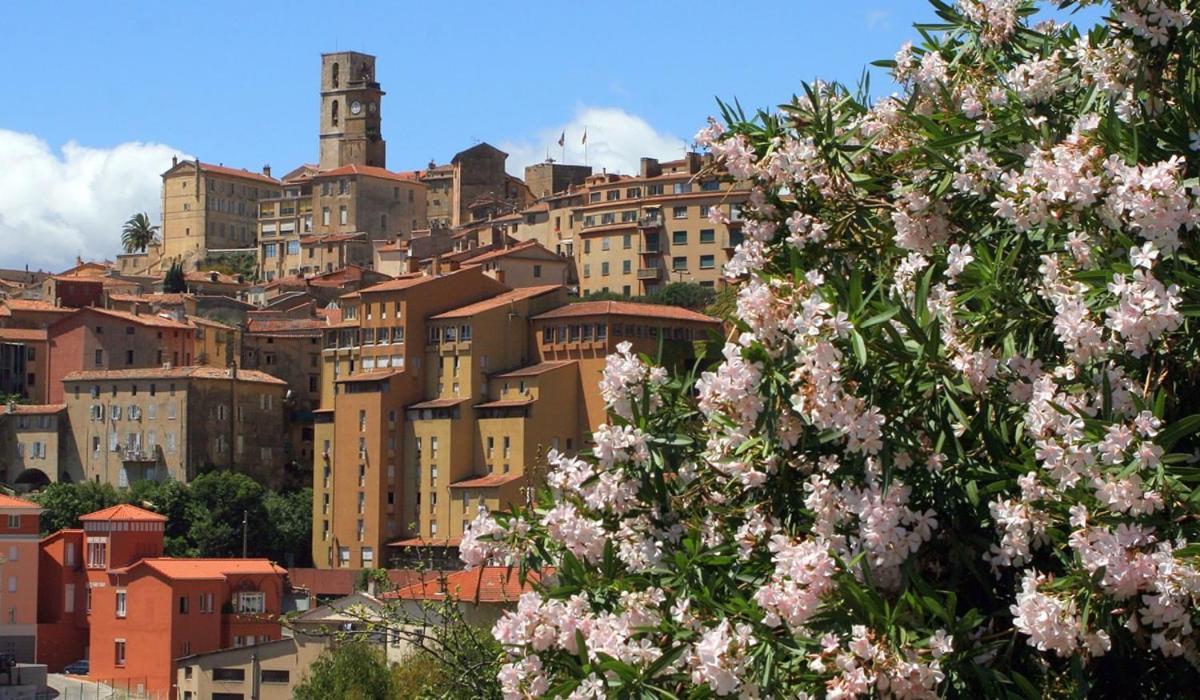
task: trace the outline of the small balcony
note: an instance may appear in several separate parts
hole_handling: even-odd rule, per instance
[[[662,268],[654,267],[647,268],[639,268],[637,271],[637,280],[657,280],[661,279],[662,272]]]
[[[137,464],[153,463],[157,462],[157,457],[153,449],[150,449],[139,446],[123,447],[120,452],[122,462]]]
[[[638,228],[643,230],[661,228],[663,221],[661,216],[657,214],[643,215],[637,222]]]

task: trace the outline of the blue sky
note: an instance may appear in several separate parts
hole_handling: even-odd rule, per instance
[[[213,0],[204,3],[56,2],[6,3],[0,58],[9,69],[0,107],[0,233],[10,245],[0,246],[0,266],[32,260],[36,266],[114,253],[121,220],[143,208],[157,218],[158,176],[173,152],[253,170],[270,163],[277,174],[316,157],[320,52],[356,49],[378,55],[377,78],[385,88],[383,128],[392,170],[420,168],[432,158],[444,163],[456,152],[484,139],[512,153],[510,171],[541,158],[562,130],[568,130],[568,160],[579,160],[578,135],[587,124],[592,165],[627,171],[640,155],[670,156],[680,151],[715,108],[715,97],[737,98],[746,106],[775,106],[814,77],[855,82],[870,60],[892,56],[902,42],[915,37],[911,22],[935,18],[925,0],[766,0],[754,3],[693,1],[609,2],[228,2]],[[8,179],[24,178],[23,186],[4,195]]]

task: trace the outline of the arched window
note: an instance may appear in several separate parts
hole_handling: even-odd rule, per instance
[[[339,123],[339,102],[336,100],[332,102],[331,111],[331,121],[332,125],[337,126]]]
[[[331,75],[332,79],[332,88],[339,88],[339,64],[335,62],[332,65],[332,71]]]

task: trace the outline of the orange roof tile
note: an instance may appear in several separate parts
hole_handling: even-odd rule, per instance
[[[339,168],[321,171],[316,174],[317,178],[332,176],[360,175],[377,178],[403,181],[417,183],[419,179],[418,173],[413,171],[403,172],[390,171],[379,167],[351,164]]]
[[[98,511],[80,516],[79,520],[83,522],[106,521],[143,521],[164,522],[169,519],[165,516],[128,504],[119,504]]]
[[[144,558],[124,570],[130,571],[141,566],[150,567],[165,577],[178,580],[223,579],[230,575],[285,575],[288,571],[267,559],[237,559],[233,558],[221,559],[205,559],[165,558]]]
[[[531,376],[535,376],[567,366],[575,364],[576,360],[567,360],[563,361],[547,361],[536,364],[497,374],[492,376],[498,378],[510,378]]]
[[[532,287],[524,287],[500,294],[490,298],[432,316],[430,320],[436,320],[462,318],[473,316],[479,313],[506,306],[510,303],[541,296],[565,288],[560,285],[543,285]]]
[[[324,329],[329,325],[326,321],[319,319],[250,319],[247,324],[247,333],[270,333],[289,332],[293,333],[302,332],[306,334]]]
[[[168,293],[134,294],[111,293],[107,296],[111,301],[116,301],[134,303],[145,303],[150,304],[155,303],[169,305],[173,305],[182,304],[186,301],[195,297],[193,295],[185,293]]]
[[[533,251],[544,251],[547,256],[558,258],[559,256],[543,246],[537,241],[532,239],[510,247],[491,250],[463,261],[463,264],[478,264],[495,259],[502,258],[508,256],[514,256]]]
[[[337,383],[378,381],[386,379],[399,374],[404,370],[398,369],[390,369],[386,370],[376,370],[360,373],[337,379]]]
[[[459,547],[462,538],[458,537],[435,539],[426,539],[419,537],[395,541],[387,545],[393,547]]]
[[[15,404],[7,408],[10,415],[50,415],[66,410],[66,404]],[[0,410],[1,414],[5,410]]]
[[[504,474],[490,474],[485,476],[466,479],[449,484],[449,488],[495,488],[524,478],[524,475]]]
[[[440,277],[423,273],[412,273],[362,289],[357,293],[352,293],[342,298],[358,294],[405,290],[430,281],[464,273],[461,269],[443,274]]]
[[[530,591],[542,577],[540,572],[527,572],[526,580],[522,582],[520,572],[511,567],[489,566],[466,571],[457,571],[444,576],[438,576],[424,582],[412,585],[384,595],[386,599],[420,600],[439,600],[449,598],[465,602],[489,604],[515,603],[523,593]]]
[[[43,329],[2,328],[0,329],[0,340],[13,341],[45,341],[47,338],[47,331]]]
[[[200,316],[188,315],[186,317],[190,323],[224,330],[233,331],[238,330],[233,326],[232,326]]]
[[[86,307],[82,312],[96,313],[145,326],[183,330],[192,328],[189,324],[177,321],[160,314],[136,313],[112,309],[105,309],[97,307]]]
[[[406,407],[408,409],[433,409],[453,407],[461,404],[469,400],[468,398],[440,398],[411,404]]]
[[[186,366],[184,367],[127,369],[123,370],[90,370],[69,372],[62,381],[98,381],[129,379],[230,379],[229,370],[223,368],[199,366]],[[285,381],[257,370],[237,369],[237,379],[241,381],[281,385],[287,385]]]
[[[212,279],[214,271],[193,271],[185,274],[185,278],[186,282],[233,285],[245,285],[245,282],[240,282],[234,277],[224,273],[216,272],[216,281]]]
[[[40,300],[24,299],[7,299],[0,302],[1,305],[12,310],[24,311],[53,312],[67,314],[75,313],[76,309],[57,306],[52,303]]]
[[[16,509],[41,510],[39,505],[30,501],[10,496],[0,493],[0,509]]]
[[[718,325],[722,322],[718,319],[684,308],[674,306],[615,301],[586,301],[565,305],[534,317],[533,320],[541,320],[593,316],[629,316],[693,322]]]
[[[243,169],[237,169],[221,165],[217,165],[201,162],[199,165],[201,171],[223,175],[256,180],[274,185],[281,185],[280,181],[261,173],[254,172]]]

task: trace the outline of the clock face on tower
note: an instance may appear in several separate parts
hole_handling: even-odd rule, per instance
[[[351,103],[350,108],[351,113],[355,115],[361,113],[362,109],[362,103],[356,100]]]
[[[373,114],[376,112],[377,108],[377,104],[374,102],[370,102],[368,106],[369,107],[369,111]]]

